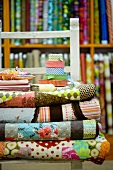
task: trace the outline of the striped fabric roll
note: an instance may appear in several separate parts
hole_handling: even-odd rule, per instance
[[[111,0],[106,0],[106,5],[107,17],[108,27],[109,39],[109,43],[112,44],[113,44],[113,29],[112,16],[112,11],[111,7],[112,9],[111,4]]]
[[[107,119],[108,130],[108,134],[113,134],[113,121],[112,106],[112,99],[111,88],[110,73],[110,63],[109,58],[106,54],[104,57],[104,68],[105,82],[105,93],[106,91],[105,95],[106,103]]]
[[[99,71],[100,69],[99,73],[99,77],[100,91],[100,100],[101,114],[101,119],[102,129],[104,133],[106,129],[106,118],[105,103],[105,93],[104,78],[104,57],[102,53],[100,53],[99,56]]]
[[[99,4],[98,0],[94,0],[94,40],[95,44],[99,44],[100,42],[100,32],[99,27],[100,29],[99,25],[100,27],[99,18]]]
[[[53,16],[54,4],[54,0],[48,0],[48,31],[52,31],[53,29]],[[53,38],[48,38],[47,41],[48,44],[53,44]]]

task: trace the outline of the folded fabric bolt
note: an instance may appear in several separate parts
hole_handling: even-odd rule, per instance
[[[33,122],[35,113],[35,108],[0,108],[0,123],[29,123]]]
[[[83,120],[79,121],[69,121],[57,122],[39,123],[9,123],[3,124],[5,123],[0,124],[0,130],[1,128],[0,137],[0,141],[17,140],[64,140],[67,138],[72,140],[86,139],[94,139],[98,136],[99,132],[99,126],[96,120]]]
[[[94,119],[99,119],[100,117],[101,112],[100,107],[99,100],[94,98],[90,100],[82,102],[76,101],[72,103],[67,104],[57,105],[42,107],[36,107],[35,114],[35,118],[36,122],[57,122],[62,121],[77,120]]]
[[[64,68],[46,68],[46,74],[50,74],[57,75],[64,74]]]
[[[68,80],[48,80],[40,79],[39,82],[41,84],[52,84],[57,87],[66,86],[68,86]]]
[[[65,61],[46,61],[46,68],[64,68],[65,64]]]
[[[60,90],[56,90],[52,92],[46,92],[30,91],[26,92],[8,91],[0,91],[0,107],[3,108],[11,107],[15,108],[15,107],[19,108],[26,107],[33,107],[33,108],[37,106],[46,106],[58,104],[64,104],[69,103],[73,101],[81,101],[88,100],[94,97],[95,93],[95,85],[93,84],[82,84],[76,87],[70,88],[70,87],[66,89],[65,88]]]
[[[88,140],[76,140],[56,141],[17,141],[10,142],[12,141],[3,142],[5,141],[0,142],[0,159],[29,159],[52,160],[73,160],[90,161],[96,164],[102,164],[109,153],[110,149],[110,144],[101,133],[96,139]]]
[[[67,80],[68,77],[67,74],[56,74],[58,75],[52,74],[45,74],[44,76],[44,80]]]
[[[63,55],[61,54],[49,54],[48,59],[49,61],[53,61],[51,60],[56,61],[63,61]]]

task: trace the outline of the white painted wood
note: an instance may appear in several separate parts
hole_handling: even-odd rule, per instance
[[[17,38],[21,39],[40,38],[53,38],[53,37],[55,38],[60,37],[58,38],[65,37],[70,37],[70,31],[68,30],[64,31],[44,31],[30,32],[2,32],[1,34],[1,38],[4,39],[17,39]]]
[[[78,18],[74,19],[76,18],[71,18],[70,21],[70,63],[71,71],[70,69],[72,79],[75,80],[80,80],[80,65],[79,50],[80,50],[79,47],[79,20]]]
[[[46,68],[44,67],[38,67],[36,68],[19,68],[23,71],[25,71],[30,73],[34,75],[41,74],[45,74],[46,72]],[[68,66],[67,65],[64,69],[65,72],[69,73],[70,71],[70,67]],[[1,71],[8,69],[9,68],[0,68],[0,72]]]

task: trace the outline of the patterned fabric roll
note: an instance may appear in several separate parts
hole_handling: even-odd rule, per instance
[[[53,16],[54,4],[54,0],[48,0],[48,31],[53,31]],[[49,43],[47,44],[53,44],[53,38],[48,38],[47,42]]]
[[[22,141],[29,140],[64,140],[67,138],[71,140],[90,139],[95,139],[95,137],[97,137],[99,133],[99,128],[98,123],[94,120],[83,120],[79,121],[69,121],[57,122],[39,123],[12,123],[0,124],[1,133],[0,137],[0,141],[6,141],[10,140],[13,141],[18,140],[16,141],[24,140]]]
[[[108,27],[109,39],[109,43],[112,44],[113,44],[113,29],[112,16],[112,4],[111,0],[107,0],[106,3],[106,7],[107,17]]]
[[[109,153],[110,149],[110,144],[105,138],[102,134],[95,139],[93,140],[75,140],[55,141],[23,141],[15,142],[17,141],[10,142],[12,141],[5,142],[1,141],[0,144],[0,158],[3,159],[18,159],[16,158],[25,159],[30,159],[51,160],[84,160],[93,162],[97,164],[102,164]]]
[[[105,103],[105,87],[104,82],[105,84],[104,79],[104,56],[101,52],[99,55],[99,71],[100,69],[99,74],[99,78],[100,82],[99,80],[100,90],[100,100],[101,114],[101,121],[103,132],[107,131],[106,130],[106,118]]]
[[[109,134],[113,134],[113,116],[112,101],[112,92],[111,87],[110,72],[110,63],[109,58],[106,54],[104,57],[104,68],[105,82],[105,95],[106,105],[107,119],[107,123],[108,129],[107,133]]]
[[[50,74],[57,75],[64,74],[64,68],[46,68],[46,74]]]
[[[99,73],[100,72],[99,67],[99,55],[95,53],[94,56],[94,80],[96,91],[96,96],[99,100],[100,94],[100,86]]]
[[[100,30],[99,16],[99,1],[98,0],[94,0],[94,42],[95,44],[99,44],[100,42],[100,31],[99,28]]]

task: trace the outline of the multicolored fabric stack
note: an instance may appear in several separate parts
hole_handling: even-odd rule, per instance
[[[44,75],[44,79],[39,80],[39,83],[42,84],[54,84],[56,86],[67,86],[68,84],[68,80],[66,79],[68,79],[67,75],[64,71],[65,62],[63,60],[63,55],[61,54],[49,54],[48,58],[49,58],[47,62],[46,60],[46,74]]]
[[[24,159],[59,160],[72,160],[91,161],[97,164],[102,164],[109,152],[110,148],[110,143],[106,140],[104,136],[101,132],[101,125],[98,120],[101,114],[100,110],[100,106],[98,100],[94,98],[95,94],[95,85],[91,84],[76,84],[72,87],[67,86],[65,87],[48,88],[51,90],[46,89],[42,90],[38,89],[34,91],[20,92],[22,91],[0,91],[0,156],[1,159]],[[23,110],[28,108],[29,112],[25,111]],[[15,114],[13,113],[13,109],[16,109]],[[32,110],[34,108],[34,114],[33,116]],[[23,117],[22,113],[26,114]]]

